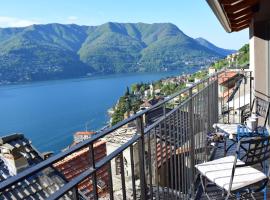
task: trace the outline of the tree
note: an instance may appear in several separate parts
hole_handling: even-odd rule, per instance
[[[131,87],[131,91],[133,94],[138,91],[138,85],[136,84],[132,84]]]
[[[127,97],[126,100],[125,106],[126,112],[130,112],[132,110],[131,101],[129,97]]]
[[[127,87],[126,91],[125,96],[129,96],[130,94],[129,87]]]

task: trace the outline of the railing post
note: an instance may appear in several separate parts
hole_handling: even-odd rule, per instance
[[[146,200],[146,186],[145,171],[144,156],[145,152],[144,139],[144,131],[143,120],[142,116],[139,116],[136,120],[137,132],[140,136],[140,138],[138,142],[138,150],[140,174],[140,180],[141,198],[139,199]]]
[[[123,200],[124,200],[128,199],[126,197],[126,188],[125,177],[124,162],[123,157],[123,153],[121,153],[120,156],[120,162],[121,178],[122,190]]]
[[[210,84],[209,86],[210,82],[209,79],[211,78],[208,78],[207,81],[206,85],[207,89],[205,91],[205,95],[206,107],[204,111],[206,120],[205,119],[206,125],[204,127],[206,131],[206,135],[204,144],[205,146],[205,161],[208,161],[209,154],[208,147],[207,137],[210,131]]]
[[[110,190],[109,194],[110,196],[110,200],[114,200],[113,184],[113,179],[112,181],[113,176],[112,175],[111,162],[109,162],[108,167],[109,167],[108,171],[109,175],[109,185],[108,186]]]
[[[165,152],[165,162],[166,160],[165,165],[166,173],[165,178],[165,182],[167,194],[169,194],[169,174],[168,169],[169,171],[169,166],[168,161],[169,161],[167,145],[167,118],[166,103],[163,104],[163,108],[164,124],[164,134],[165,138],[164,136]],[[161,149],[163,148],[161,145]],[[163,151],[162,149],[161,151]],[[162,136],[161,137],[162,139]]]
[[[228,120],[227,123],[230,123],[230,112],[229,101],[228,100],[230,95],[229,94],[230,90],[229,89],[229,81],[227,81],[227,89],[228,87],[227,92],[227,113],[228,111],[227,120]],[[227,77],[227,73],[226,72],[228,71],[225,71],[225,78],[228,78],[229,80],[229,77]]]
[[[135,177],[134,162],[134,152],[133,145],[131,145],[130,148],[130,154],[131,168],[131,172],[132,184],[133,196],[133,200],[136,200],[136,190]]]
[[[94,172],[92,176],[92,180],[93,192],[93,196],[94,200],[98,199],[97,181],[97,179],[96,172]],[[93,143],[91,143],[89,147],[90,158],[90,162],[91,164],[93,169],[95,169],[96,168],[95,163],[94,148]]]
[[[209,133],[210,129],[210,120],[211,122],[210,115],[211,110],[210,105],[210,82],[208,78],[207,83],[207,134]]]
[[[249,84],[250,90],[250,101],[249,106],[250,104],[250,113],[252,113],[252,109],[251,111],[252,107],[252,97],[253,99],[252,94],[252,83],[253,79],[252,75],[252,71],[250,71],[250,86]]]
[[[191,189],[190,187],[191,195],[191,199],[194,199],[194,193],[195,189],[194,186],[195,168],[194,169],[195,163],[195,153],[194,128],[194,122],[193,118],[194,113],[193,106],[193,98],[192,91],[193,87],[192,86],[189,90],[189,105],[188,110],[189,122],[189,126],[190,142],[190,160],[191,178],[190,176],[191,184]]]
[[[215,98],[214,96],[215,100],[215,123],[218,123],[219,121],[219,83],[218,85],[219,74],[216,75],[215,90]]]
[[[75,199],[79,199],[78,192],[78,188],[76,187],[75,186],[72,190],[72,198]]]

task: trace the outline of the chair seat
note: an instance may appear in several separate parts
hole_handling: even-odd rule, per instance
[[[221,188],[222,188],[228,191],[229,190],[229,186],[233,165],[233,164],[235,157],[233,156],[229,156],[197,165],[195,167],[198,169],[201,174]],[[232,186],[231,191],[234,191],[245,187],[266,179],[268,178],[265,174],[254,168],[249,166],[245,166],[247,167],[236,167]],[[237,159],[237,164],[243,164],[245,163]]]

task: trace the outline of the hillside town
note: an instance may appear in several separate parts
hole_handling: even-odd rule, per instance
[[[110,125],[114,125],[119,122],[143,110],[147,109],[161,101],[165,99],[176,92],[188,87],[190,87],[194,84],[199,82],[203,79],[221,69],[225,67],[229,69],[241,68],[242,69],[248,68],[248,56],[249,50],[248,45],[244,45],[238,52],[228,55],[227,57],[216,62],[209,67],[203,68],[195,73],[191,74],[182,74],[178,76],[170,77],[166,78],[150,83],[136,83],[127,88],[124,96],[120,97],[118,101],[115,106],[107,111],[111,117],[110,121]],[[179,99],[175,98],[173,103],[171,104],[178,103]],[[185,98],[184,93],[181,98]]]

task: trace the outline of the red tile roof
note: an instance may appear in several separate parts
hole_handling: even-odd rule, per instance
[[[54,164],[54,167],[63,174],[68,181],[69,181],[88,169],[92,166],[90,159],[90,155],[89,148],[85,148],[81,150],[70,155]],[[100,188],[98,189],[98,193],[100,197],[108,193],[109,188],[108,187],[109,176],[108,171],[108,165],[106,165],[99,170],[98,169],[97,175],[97,179],[100,180],[105,183],[105,187],[104,188]],[[107,155],[106,148],[106,142],[104,141],[97,141],[94,145],[94,154],[95,162],[97,162]],[[91,179],[92,178],[89,178],[79,184],[78,189],[82,191],[87,197],[90,197],[93,190]]]
[[[231,79],[236,77],[237,75],[238,77],[238,73],[231,71],[227,71],[229,72],[224,72],[219,75],[218,78],[218,83],[221,85],[225,84],[227,81]]]
[[[76,132],[75,135],[92,135],[96,133],[96,132],[89,131],[91,132],[87,131],[83,131],[85,132]]]

